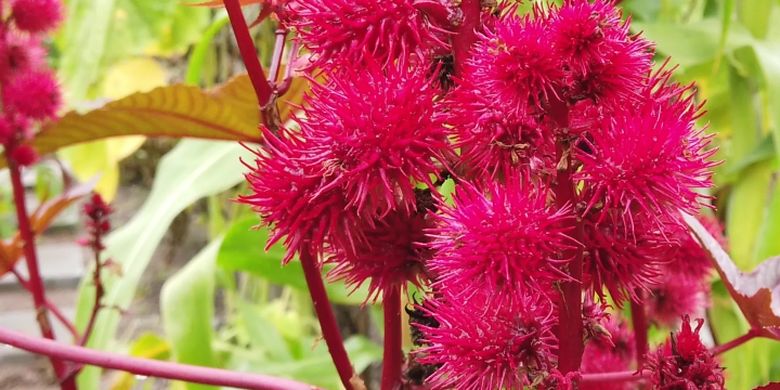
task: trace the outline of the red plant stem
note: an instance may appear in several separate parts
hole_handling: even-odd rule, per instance
[[[635,381],[642,380],[647,378],[647,374],[643,372],[631,371],[621,371],[619,372],[591,373],[582,375],[580,381],[581,384],[595,384],[614,383]]]
[[[7,159],[13,188],[13,194],[16,210],[19,232],[23,240],[23,249],[29,276],[28,284],[37,314],[37,319],[42,336],[47,339],[54,340],[55,338],[48,313],[45,289],[39,270],[34,235],[31,228],[26,206],[24,187],[22,181],[20,168],[12,159]],[[54,357],[50,357],[51,364],[57,377],[61,379],[65,373],[65,367],[62,361]],[[70,379],[61,383],[61,389],[66,390],[76,389],[75,381]]]
[[[460,5],[463,15],[463,21],[459,27],[458,32],[453,38],[453,46],[455,74],[461,74],[468,58],[471,47],[476,40],[476,36],[475,32],[481,21],[481,0],[462,0]]]
[[[272,93],[272,89],[266,78],[265,74],[257,55],[255,46],[245,19],[244,18],[239,0],[224,0],[224,2],[239,50],[256,94],[258,99],[259,106],[264,107],[269,103]]]
[[[45,302],[45,306],[55,317],[59,321],[65,326],[75,340],[79,340],[79,334],[74,325],[64,314],[57,306],[47,299]],[[21,274],[14,268],[9,271],[15,276],[22,287],[29,292],[32,292],[29,282],[25,280]]]
[[[102,264],[100,257],[100,250],[95,250],[94,256],[95,267],[93,271],[93,283],[95,286],[95,297],[93,307],[92,307],[88,321],[81,338],[79,340],[79,345],[86,346],[92,333],[100,310],[102,306],[102,300],[104,293],[104,289],[101,278]]]
[[[647,352],[649,347],[648,340],[648,322],[643,302],[643,294],[640,290],[637,294],[638,300],[631,299],[631,308],[632,322],[636,345],[636,355],[637,367],[642,368],[644,364]]]
[[[584,348],[583,338],[582,297],[583,248],[579,246],[565,252],[564,257],[572,259],[568,264],[568,274],[571,280],[565,280],[560,283],[561,297],[559,321],[557,328],[558,336],[560,343],[558,354],[559,370],[564,374],[579,370]],[[569,151],[570,145],[568,130],[568,105],[564,102],[557,100],[551,103],[550,111],[559,128],[557,147],[558,168],[555,188],[556,202],[559,207],[569,206],[576,209],[577,202],[576,185],[573,179],[573,169]],[[572,222],[572,237],[578,242],[583,242],[584,231],[578,215]]]
[[[401,310],[401,285],[391,287],[385,292],[383,301],[384,319],[384,340],[383,367],[381,385],[381,390],[393,390],[399,388],[402,371],[403,357],[402,345]]]
[[[269,72],[268,81],[270,85],[275,86],[277,82],[281,68],[281,64],[288,32],[287,29],[279,28],[275,32],[275,42],[271,65]]]
[[[187,365],[169,362],[130,357],[108,352],[93,350],[88,348],[32,337],[19,333],[0,328],[0,344],[5,344],[34,353],[44,355],[61,360],[124,371],[139,375],[150,376],[196,383],[218,386],[252,389],[277,390],[313,390],[317,387],[290,380],[255,374],[241,373],[220,369]]]
[[[760,337],[760,330],[755,328],[751,328],[748,332],[732,340],[720,345],[714,347],[709,351],[715,356],[716,356],[726,352],[739,346],[755,338]]]
[[[649,346],[647,339],[647,329],[648,325],[647,318],[647,313],[645,312],[644,299],[642,291],[637,291],[637,300],[631,299],[631,322],[634,327],[634,339],[636,342],[636,361],[637,367],[641,368],[645,364],[645,360]]]
[[[326,343],[333,362],[337,370],[343,385],[348,390],[353,390],[352,380],[355,375],[353,368],[343,343],[343,340],[324,285],[322,279],[319,268],[309,249],[305,248],[301,250],[300,259],[309,291],[322,331],[323,337]]]

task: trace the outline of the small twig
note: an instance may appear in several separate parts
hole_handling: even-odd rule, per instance
[[[269,84],[275,89],[280,72],[282,59],[284,52],[288,30],[283,28],[277,28],[275,31],[275,40],[274,51],[272,56],[268,79]]]
[[[715,356],[720,355],[745,343],[753,339],[761,336],[761,329],[751,328],[748,332],[732,340],[720,345],[714,347],[709,351]]]
[[[93,282],[95,289],[95,298],[86,327],[84,328],[84,332],[78,343],[81,346],[86,346],[93,331],[99,312],[102,307],[102,300],[104,293],[104,289],[101,277],[102,267],[102,263],[100,259],[100,252],[96,251],[95,254],[95,265],[93,275]]]
[[[636,381],[647,379],[647,372],[627,371],[621,371],[619,372],[593,373],[587,373],[582,375],[579,383],[584,384],[595,384],[614,383]]]
[[[299,43],[297,40],[293,40],[291,44],[290,52],[289,53],[284,76],[282,81],[276,88],[278,96],[282,96],[287,93],[292,83],[293,73],[294,69],[295,69],[294,65],[297,60],[297,55],[299,48]]]
[[[71,334],[75,341],[79,339],[79,334],[75,326],[64,314],[57,306],[50,301],[51,300],[46,299],[44,303],[45,306],[55,317]],[[17,279],[19,283],[23,288],[29,292],[32,292],[28,281],[24,279],[22,275],[13,267],[10,271]]]
[[[323,283],[319,268],[309,248],[302,248],[300,255],[300,260],[315,311],[322,330],[323,337],[328,347],[328,349],[341,380],[346,390],[353,390],[354,388],[352,381],[355,376],[353,368],[343,343],[343,340]]]
[[[5,329],[0,328],[0,344],[5,344],[34,353],[45,355],[55,359],[129,372],[137,375],[152,376],[156,377],[210,385],[250,389],[277,390],[315,390],[314,386],[290,380],[255,374],[234,372],[221,369],[188,365],[142,358],[129,357],[118,354],[90,349],[78,346],[64,344],[49,340],[32,337]]]

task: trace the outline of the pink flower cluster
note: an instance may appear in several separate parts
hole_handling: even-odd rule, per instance
[[[558,329],[575,325],[560,323],[561,283],[581,283],[582,300],[619,305],[643,299],[652,322],[673,327],[683,314],[694,314],[707,303],[708,258],[681,223],[680,211],[696,214],[710,201],[701,191],[711,186],[711,138],[694,125],[702,113],[693,88],[672,82],[673,69],[663,64],[653,70],[653,45],[630,28],[611,0],[565,0],[561,6],[536,7],[531,14],[521,16],[511,2],[483,5],[475,41],[465,58],[452,55],[464,16],[454,2],[446,0],[292,0],[285,2],[281,22],[294,30],[312,58],[307,70],[314,85],[294,123],[276,132],[263,128],[265,143],[247,167],[251,193],[242,197],[274,232],[268,245],[281,240],[287,248],[286,262],[302,251],[309,251],[326,264],[335,264],[330,275],[356,287],[368,282],[372,302],[390,289],[411,283],[429,292],[416,312],[430,321],[414,322],[421,347],[410,356],[409,367],[429,366],[426,385],[436,389],[515,389],[577,377],[558,370],[559,343],[581,340],[557,340]],[[583,313],[586,340],[585,359],[579,374],[635,368],[632,335],[618,313]],[[449,179],[456,181],[455,194],[450,200],[438,190]]]
[[[9,7],[5,1],[0,7],[0,86],[2,102],[2,113],[0,113],[0,141],[9,157],[18,165],[29,165],[37,160],[37,153],[28,143],[32,137],[35,123],[53,118],[56,114],[61,102],[60,92],[55,77],[46,63],[46,51],[43,41],[44,35],[56,27],[62,19],[62,5],[59,0],[12,0]]]

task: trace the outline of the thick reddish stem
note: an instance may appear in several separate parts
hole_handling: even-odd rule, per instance
[[[260,107],[265,107],[270,101],[272,93],[271,87],[266,78],[264,71],[256,53],[256,49],[247,24],[244,18],[239,0],[224,0],[224,2],[239,50],[256,94]]]
[[[453,38],[453,46],[455,73],[460,75],[464,68],[467,59],[468,59],[472,44],[476,41],[476,30],[480,24],[481,20],[481,0],[462,0],[460,5],[463,15],[463,20],[459,28],[457,33]]]
[[[559,312],[559,322],[557,327],[558,337],[560,341],[558,353],[559,370],[564,374],[579,370],[584,349],[583,336],[582,303],[582,287],[583,249],[578,246],[565,252],[565,257],[572,259],[568,264],[568,274],[572,280],[562,281],[560,285],[561,297]],[[576,209],[577,200],[576,185],[573,179],[573,169],[570,154],[570,143],[568,132],[568,105],[561,101],[554,101],[551,105],[550,112],[559,127],[557,150],[558,168],[555,187],[556,203],[559,207],[569,206]],[[572,222],[572,237],[578,242],[583,242],[584,232],[578,215]]]
[[[47,339],[54,340],[55,338],[48,312],[45,288],[39,270],[34,237],[27,212],[24,188],[21,177],[20,167],[9,158],[8,163],[12,184],[19,231],[23,241],[23,249],[29,276],[28,284],[37,314],[37,319],[42,336]],[[62,361],[51,356],[50,360],[57,378],[61,379],[65,376],[66,369]],[[61,383],[61,389],[66,390],[76,389],[75,380],[69,379]]]
[[[318,318],[322,331],[323,336],[334,364],[338,372],[343,385],[348,390],[354,389],[352,380],[360,380],[355,374],[344,346],[342,337],[324,285],[322,279],[319,268],[309,249],[304,248],[301,252],[300,259],[314,308]]]
[[[751,328],[747,333],[732,340],[723,344],[714,347],[709,351],[716,356],[726,352],[739,346],[751,340],[760,336],[760,330],[753,328]]]
[[[632,322],[636,345],[636,353],[637,367],[642,368],[644,364],[649,346],[648,339],[648,322],[643,302],[643,294],[640,290],[637,294],[638,300],[631,299],[631,308]]]
[[[617,372],[595,373],[583,374],[580,380],[580,384],[597,384],[614,383],[636,381],[642,380],[647,378],[647,374],[643,372],[631,371],[621,371]]]
[[[384,343],[383,366],[381,385],[381,390],[393,390],[399,388],[402,371],[403,359],[402,342],[401,299],[401,285],[391,287],[387,292],[385,292],[383,301],[384,319]]]
[[[85,364],[124,371],[139,375],[150,376],[196,383],[218,386],[252,389],[281,390],[314,390],[313,386],[289,380],[261,375],[235,372],[220,369],[187,365],[155,360],[130,357],[102,351],[98,351],[78,346],[64,344],[53,341],[35,338],[5,329],[0,328],[0,344],[5,344],[34,353],[45,355],[57,359],[77,363]]]
[[[74,324],[67,318],[57,306],[47,299],[45,303],[46,308],[65,326],[71,334],[74,340],[79,340],[79,335]],[[28,281],[24,279],[22,275],[13,267],[10,271],[17,279],[21,286],[27,291],[32,293],[32,290],[30,286]]]

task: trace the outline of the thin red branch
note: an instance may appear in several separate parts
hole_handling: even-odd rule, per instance
[[[270,68],[268,81],[273,89],[277,90],[276,85],[280,72],[282,59],[286,42],[288,31],[284,28],[277,28],[275,32],[275,40],[274,51],[272,56],[272,60]]]
[[[225,5],[238,47],[252,84],[258,99],[259,106],[264,107],[271,101],[272,89],[266,78],[265,74],[257,54],[255,45],[243,14],[239,0],[224,0]]]
[[[47,339],[54,340],[55,338],[48,312],[45,288],[39,270],[34,236],[27,211],[24,187],[22,181],[20,168],[12,159],[7,159],[11,178],[19,231],[23,241],[23,249],[29,276],[28,284],[37,314],[37,319],[42,336]],[[66,369],[63,363],[55,357],[51,357],[50,360],[57,378],[63,379]],[[75,381],[71,379],[62,382],[60,387],[64,390],[76,390]]]
[[[294,65],[296,61],[299,48],[299,44],[298,40],[293,40],[291,46],[289,53],[284,75],[282,82],[277,86],[277,96],[283,96],[288,91],[292,83],[293,73],[294,69]]]
[[[476,41],[476,30],[479,26],[481,21],[481,0],[462,0],[460,5],[463,15],[463,19],[461,24],[458,29],[457,33],[453,38],[453,46],[455,73],[460,74],[469,56],[472,44]]]
[[[647,373],[634,371],[621,371],[619,372],[596,373],[582,374],[580,381],[581,384],[597,384],[614,383],[636,381],[647,379]]]
[[[64,314],[57,306],[47,299],[44,303],[46,307],[57,319],[71,334],[75,341],[79,339],[79,334],[75,326]],[[13,267],[10,271],[17,279],[19,283],[23,288],[29,292],[32,292],[28,281],[24,279],[22,275]]]
[[[359,380],[359,378],[355,373],[343,343],[343,340],[324,285],[322,279],[319,268],[309,249],[304,248],[301,252],[300,259],[309,291],[322,331],[323,337],[328,347],[328,349],[341,380],[346,390],[353,390],[353,380]]]
[[[0,328],[0,344],[4,344],[34,353],[48,356],[55,359],[129,372],[135,374],[210,385],[250,389],[277,390],[314,390],[314,386],[286,379],[276,378],[262,375],[236,372],[214,368],[186,365],[169,362],[129,357],[108,352],[94,350],[83,347],[59,343],[55,341],[36,338],[19,333]]]
[[[725,343],[714,347],[709,351],[716,356],[722,354],[743,344],[753,339],[761,336],[761,331],[755,328],[751,328],[747,333]]]
[[[648,339],[648,321],[643,302],[643,292],[637,292],[638,300],[631,299],[631,314],[636,346],[636,355],[637,367],[641,368],[644,364],[649,346]]]
[[[562,281],[560,285],[561,297],[559,321],[557,328],[560,344],[558,352],[559,370],[564,374],[579,370],[584,349],[583,334],[582,305],[582,293],[583,249],[579,246],[565,252],[566,258],[572,259],[568,264],[568,274],[572,280]],[[570,142],[568,133],[569,119],[568,121],[569,109],[565,102],[555,100],[550,106],[551,114],[558,126],[559,131],[557,145],[558,170],[556,179],[555,194],[556,202],[559,207],[576,207],[577,201],[576,184],[573,179],[573,169],[570,154]],[[572,237],[578,242],[583,242],[584,232],[581,222],[578,217],[572,221]]]
[[[387,292],[385,292],[383,301],[384,319],[384,342],[383,365],[381,384],[381,390],[393,390],[399,388],[402,371],[403,359],[402,342],[401,299],[401,285],[391,287]]]
[[[104,293],[104,287],[102,283],[101,272],[102,274],[102,263],[100,257],[100,251],[96,250],[94,254],[95,268],[94,266],[92,278],[95,290],[95,298],[86,327],[84,328],[84,332],[78,344],[82,346],[86,346],[93,331],[99,313],[102,307],[102,300]]]

